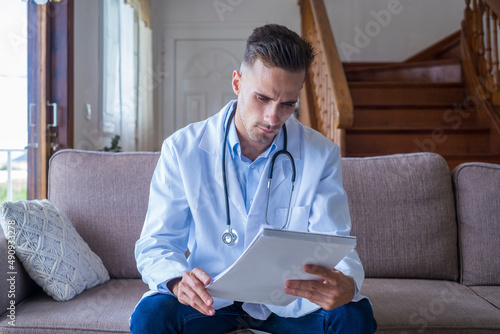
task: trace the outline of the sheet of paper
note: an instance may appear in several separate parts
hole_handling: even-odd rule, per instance
[[[232,266],[214,278],[213,282],[207,286],[207,291],[214,297],[230,300],[284,306],[294,301],[297,297],[285,294],[285,282],[289,279],[320,279],[316,276],[304,273],[303,264],[315,264],[331,268],[335,267],[355,246],[356,242],[355,237],[345,236],[334,236],[330,235],[263,228],[252,242],[247,249]]]

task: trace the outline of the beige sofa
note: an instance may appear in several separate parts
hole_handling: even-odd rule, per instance
[[[357,236],[357,248],[365,267],[366,278],[361,292],[370,297],[379,328],[377,333],[500,333],[500,165],[473,163],[461,165],[451,173],[442,157],[429,153],[410,154],[368,158],[344,158],[342,162],[345,188],[348,195],[353,227],[352,234]],[[15,265],[15,298],[8,296],[10,285],[7,269],[0,271],[0,313],[0,333],[128,333],[128,319],[141,296],[148,288],[141,280],[135,265],[133,249],[142,227],[148,201],[149,183],[160,153],[111,153],[65,150],[56,153],[50,161],[48,199],[66,215],[92,250],[100,256],[112,279],[106,283],[85,291],[68,302],[58,302],[47,296],[27,275],[18,260]],[[7,268],[7,244],[3,236],[0,240],[0,267]],[[8,309],[15,299],[15,310]],[[12,325],[12,313],[15,317],[15,326]]]

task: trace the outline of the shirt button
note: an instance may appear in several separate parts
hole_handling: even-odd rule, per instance
[[[253,203],[253,200],[250,200],[250,205],[254,204]]]
[[[253,170],[255,167],[255,165],[252,164],[251,167]]]

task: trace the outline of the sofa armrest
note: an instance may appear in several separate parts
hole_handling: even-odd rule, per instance
[[[8,241],[4,236],[3,232],[0,228],[0,311],[0,315],[6,311],[15,315],[15,306],[35,291],[37,285],[28,275],[24,269],[20,260],[15,255],[15,247],[11,246],[9,247]]]

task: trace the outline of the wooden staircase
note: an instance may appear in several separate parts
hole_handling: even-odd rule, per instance
[[[404,62],[396,63],[340,63],[337,50],[331,47],[335,42],[322,0],[300,0],[303,36],[311,41],[318,55],[306,80],[299,117],[302,122],[318,130],[339,144],[343,156],[360,157],[417,152],[434,152],[443,156],[451,169],[464,162],[479,161],[500,164],[500,90],[499,49],[496,43],[500,22],[496,17],[500,15],[500,5],[490,0],[466,0],[462,30],[440,41]],[[488,23],[481,23],[484,16]],[[486,34],[482,29],[486,26]]]
[[[400,63],[343,64],[354,105],[354,127],[345,131],[345,156],[358,157],[424,151],[441,154],[447,161],[451,170],[462,162],[473,161],[484,161],[500,163],[500,156],[494,152],[490,128],[478,115],[475,101],[467,96],[463,79],[460,58],[417,60]],[[432,47],[435,54],[442,54],[444,50],[440,50],[442,43],[438,43]],[[424,50],[428,55],[431,50]]]

